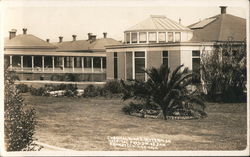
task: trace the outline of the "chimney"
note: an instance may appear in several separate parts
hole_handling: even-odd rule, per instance
[[[59,42],[60,44],[63,40],[63,37],[61,36],[59,36]]]
[[[73,41],[77,41],[76,40],[77,35],[72,35],[73,39]]]
[[[96,39],[96,35],[91,35],[91,41],[95,41]]]
[[[221,10],[221,14],[226,14],[226,10],[227,6],[220,6]]]
[[[179,16],[179,24],[181,24],[181,18]]]
[[[27,34],[27,28],[23,28],[23,33],[24,35]]]
[[[107,38],[107,32],[103,32],[103,38]]]
[[[50,40],[51,39],[46,39],[46,43],[47,41],[49,44]]]
[[[9,39],[11,39],[15,37],[16,35],[17,30],[15,29],[11,29],[13,30],[9,31]]]
[[[88,40],[91,40],[92,33],[88,33]]]

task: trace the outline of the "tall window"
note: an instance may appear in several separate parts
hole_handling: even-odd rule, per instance
[[[159,42],[166,42],[166,33],[164,32],[159,32],[158,34],[158,38]]]
[[[117,52],[114,52],[114,79],[117,79],[118,77],[118,59]]]
[[[142,43],[146,43],[147,37],[147,36],[146,32],[140,32],[139,35],[139,42]]]
[[[200,51],[192,51],[192,70],[195,75],[194,75],[193,79],[193,83],[200,83],[201,79],[200,68]]]
[[[163,51],[162,54],[162,62],[165,66],[166,64],[168,68],[168,51]]]
[[[132,40],[132,43],[137,43],[137,39],[138,41],[137,36],[137,32],[131,34],[132,38],[131,36]]]
[[[81,68],[81,58],[79,57],[74,57],[74,67],[77,68]]]
[[[168,32],[168,42],[173,42],[173,32]]]
[[[179,32],[175,32],[175,42],[180,42],[181,40],[181,33]]]
[[[84,57],[84,67],[87,68],[91,68],[91,57]]]
[[[156,32],[149,32],[148,34],[149,38],[149,42],[152,43],[156,43]]]
[[[144,73],[145,67],[145,52],[143,51],[142,51],[135,52],[134,56],[135,60],[134,63],[135,61],[135,79],[139,80],[143,80],[144,82],[145,78],[145,71]]]
[[[126,43],[130,43],[130,33],[126,33]]]

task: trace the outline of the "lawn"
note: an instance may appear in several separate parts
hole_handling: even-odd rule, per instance
[[[29,94],[23,94],[25,102],[36,109],[39,123],[36,129],[35,137],[41,142],[51,145],[68,149],[83,151],[95,151],[99,150],[103,151],[114,150],[144,150],[139,148],[114,147],[110,145],[107,136],[139,137],[158,138],[168,139],[172,142],[158,150],[242,150],[246,148],[247,142],[247,107],[246,103],[227,104],[209,103],[207,108],[208,118],[197,120],[174,120],[148,119],[125,115],[121,110],[125,103],[118,98],[114,99],[97,98],[93,99],[83,98],[60,98],[50,97],[32,96]]]

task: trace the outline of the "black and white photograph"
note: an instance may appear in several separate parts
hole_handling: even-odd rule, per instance
[[[0,5],[1,69],[1,123],[1,147],[0,156],[51,156],[55,155],[66,156],[76,155],[87,156],[123,155],[130,156],[164,156],[203,155],[210,156],[240,155],[249,156],[249,25],[249,0],[213,0],[209,1],[187,0],[133,0],[72,0],[28,0],[1,0]]]

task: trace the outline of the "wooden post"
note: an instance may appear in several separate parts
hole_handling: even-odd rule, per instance
[[[81,57],[81,62],[82,60],[81,64],[82,62],[82,71],[84,71],[84,57]]]
[[[93,57],[91,57],[91,68],[92,74],[94,72],[93,61]]]
[[[10,56],[10,67],[12,70],[12,56]]]
[[[103,58],[101,56],[101,72],[103,72]]]
[[[53,73],[55,69],[54,60],[54,56],[52,56],[52,69]]]
[[[21,56],[21,71],[23,71],[23,56]]]
[[[34,56],[30,56],[32,57],[32,71],[34,71]]]
[[[42,70],[44,73],[44,56],[42,56]]]

